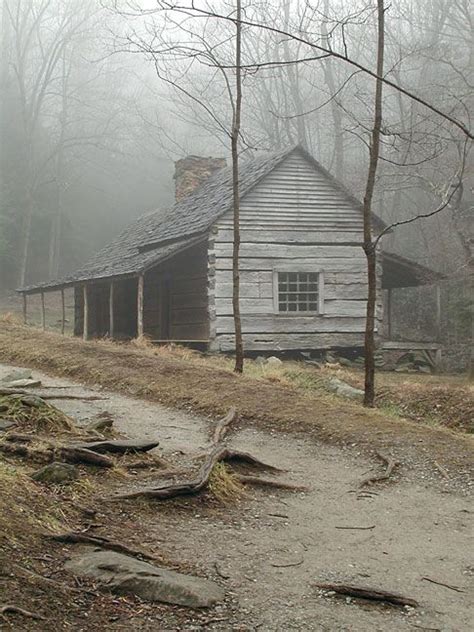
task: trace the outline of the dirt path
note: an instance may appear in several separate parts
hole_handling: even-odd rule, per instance
[[[164,552],[170,557],[189,564],[206,576],[216,579],[228,590],[229,603],[211,615],[206,629],[282,631],[286,630],[347,631],[438,630],[456,632],[472,630],[474,573],[472,518],[474,514],[474,505],[466,493],[451,491],[417,470],[417,480],[402,473],[390,484],[374,488],[374,494],[357,494],[358,482],[378,465],[357,453],[356,448],[345,450],[307,440],[299,435],[265,432],[247,428],[233,435],[233,445],[251,451],[258,457],[288,470],[285,479],[311,487],[309,493],[255,492],[236,507],[212,507],[197,501],[180,501],[182,508],[176,512],[160,504],[143,537],[144,542],[159,541]],[[63,379],[45,376],[35,371],[46,385],[68,386],[60,393],[101,394],[108,399],[97,401],[59,401],[54,403],[82,424],[106,409],[113,417],[117,430],[131,437],[159,438],[161,453],[176,462],[207,444],[208,423],[205,418],[112,393],[86,388]],[[311,583],[315,582],[338,581],[376,587],[404,594],[418,600],[421,606],[415,610],[375,607],[321,596]],[[200,630],[202,624],[193,624],[191,614],[189,624],[171,629]],[[461,592],[429,582],[423,576],[460,588]],[[0,366],[0,377],[10,367]],[[361,531],[346,527],[371,527]]]

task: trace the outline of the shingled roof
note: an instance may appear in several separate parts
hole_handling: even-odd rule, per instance
[[[102,249],[81,268],[68,276],[59,279],[21,288],[18,292],[29,293],[52,290],[87,281],[130,276],[139,274],[193,243],[206,233],[217,219],[232,208],[232,167],[226,167],[210,176],[195,192],[179,201],[169,209],[156,211],[143,216],[136,220],[108,245]],[[247,194],[257,183],[274,169],[288,156],[295,151],[299,151],[349,199],[353,205],[362,210],[362,204],[355,198],[328,172],[310,155],[302,147],[297,146],[289,149],[248,160],[242,162],[239,176],[241,197]],[[374,215],[375,226],[384,227],[383,222]]]

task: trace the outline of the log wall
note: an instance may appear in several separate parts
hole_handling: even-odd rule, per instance
[[[206,242],[191,247],[152,269],[145,274],[144,292],[144,330],[145,334],[156,340],[208,340],[209,334],[209,327],[207,291],[207,267],[208,263]]]
[[[302,156],[296,152],[291,155],[247,195],[241,200],[240,296],[245,351],[306,349],[363,346],[367,291],[366,259],[362,248],[363,234],[363,214],[349,198]],[[218,221],[211,232],[209,252],[209,297],[211,349],[229,351],[235,348],[232,309],[232,213],[228,213]],[[290,313],[275,313],[274,304],[274,271],[323,271],[324,314],[299,315]],[[383,314],[380,301],[377,312],[379,322]]]

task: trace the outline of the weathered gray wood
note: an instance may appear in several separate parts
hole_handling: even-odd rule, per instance
[[[139,337],[143,336],[144,332],[144,276],[140,275],[138,278],[137,299],[137,336]]]
[[[291,336],[274,334],[243,334],[244,348],[248,351],[281,351],[297,349],[305,350],[316,349],[328,349],[338,347],[358,347],[363,348],[364,342],[364,335],[362,332],[358,334],[342,333],[292,334]],[[216,340],[216,345],[221,351],[226,352],[234,350],[234,337],[231,335],[219,335]]]
[[[362,283],[357,283],[337,284],[328,282],[327,277],[327,273],[325,273],[325,292],[324,290],[325,300],[334,299],[342,299],[350,300],[357,299],[365,301],[367,297],[367,286]],[[258,299],[272,299],[273,295],[273,287],[271,282],[263,283],[250,283],[245,281],[243,284],[241,294],[243,300]],[[230,283],[220,283],[215,286],[215,295],[221,302],[231,298],[232,294],[232,287]],[[245,276],[242,276],[243,280],[245,280]]]
[[[109,288],[109,337],[113,340],[115,333],[115,322],[114,301],[114,294],[115,288],[114,281],[111,281]]]
[[[256,228],[241,229],[241,239],[243,243],[292,243],[330,245],[345,243],[349,245],[360,245],[361,241],[361,235],[359,231],[336,230],[332,228],[321,228],[317,231],[304,229],[296,224],[291,231],[265,226],[263,230]],[[219,243],[232,243],[232,229],[220,228],[218,234],[218,239]]]
[[[89,335],[89,307],[88,292],[88,288],[87,284],[84,284],[83,289],[83,340],[87,342]]]
[[[359,333],[364,331],[364,320],[361,318],[347,317],[327,317],[323,315],[300,316],[272,315],[254,316],[243,316],[242,321],[243,331],[246,333],[323,333],[327,332],[342,333]],[[228,334],[233,332],[233,325],[231,316],[217,316],[216,320],[217,334]]]
[[[23,322],[26,326],[27,322],[27,296],[24,292],[22,295],[23,309]]]
[[[392,336],[392,318],[391,320],[392,314],[392,289],[388,287],[387,292],[387,306],[386,315],[387,331],[387,335],[389,339],[390,340]]]
[[[65,331],[65,323],[66,319],[65,306],[65,291],[63,287],[60,292],[61,292],[61,334],[64,335]]]
[[[45,308],[45,301],[44,292],[41,292],[41,326],[43,330],[43,332],[46,328]]]
[[[357,317],[364,318],[366,311],[366,300],[360,300],[328,299],[326,293],[324,293],[324,309],[319,312],[320,314],[324,313],[325,317]],[[242,298],[240,302],[241,306],[242,315],[259,315],[270,314],[274,312],[273,297],[257,298]],[[220,298],[216,305],[216,316],[232,315],[232,301],[228,298]],[[281,318],[288,318],[291,316],[285,313]]]
[[[317,270],[327,270],[333,272],[345,272],[349,270],[362,274],[365,272],[363,258],[352,260],[349,258],[308,258],[301,257],[287,258],[249,258],[242,258],[240,262],[240,267],[242,271],[259,271],[272,270],[277,266],[282,267],[286,262],[290,262],[293,267],[298,265],[304,268],[312,266]],[[220,257],[216,261],[216,271],[232,269],[232,258]]]
[[[382,344],[382,349],[389,350],[427,350],[436,351],[442,348],[442,344],[435,342],[428,342],[406,341],[384,341]]]
[[[322,259],[328,259],[328,261],[334,258],[342,259],[349,258],[353,261],[359,259],[363,261],[365,255],[361,246],[353,246],[337,245],[327,246],[298,244],[272,243],[260,243],[242,243],[240,255],[241,259],[248,258],[263,258],[284,259],[288,258]],[[232,244],[227,243],[217,243],[215,246],[215,252],[218,257],[230,257],[232,250]]]
[[[441,330],[441,289],[439,284],[436,284],[435,288],[436,302],[436,339],[439,341],[441,338],[442,331]]]

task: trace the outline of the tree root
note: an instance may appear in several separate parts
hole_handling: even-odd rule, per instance
[[[0,605],[0,615],[4,615],[8,613],[15,613],[23,615],[25,617],[37,620],[46,620],[46,617],[19,607],[13,604],[7,604],[5,605]]]
[[[195,476],[181,482],[160,485],[155,487],[144,488],[129,492],[123,493],[108,499],[114,501],[141,497],[159,500],[165,500],[183,496],[195,495],[207,488],[214,467],[220,462],[239,462],[265,470],[274,471],[281,471],[276,467],[266,464],[247,453],[229,449],[225,443],[225,438],[231,424],[237,417],[237,411],[233,407],[227,415],[218,422],[213,434],[212,444]],[[237,479],[244,483],[290,490],[307,491],[305,488],[282,482],[237,474]]]
[[[9,395],[16,395],[35,396],[42,400],[77,400],[90,401],[105,400],[109,398],[99,396],[75,395],[42,393],[35,391],[34,392],[20,389],[4,387],[0,387],[0,395],[8,396]]]
[[[7,454],[23,457],[35,461],[44,462],[61,461],[76,464],[82,464],[108,468],[112,468],[115,464],[113,460],[108,457],[86,449],[50,444],[42,448],[28,446],[27,444],[32,440],[26,436],[21,439],[12,440],[12,436],[5,438],[8,440],[0,442],[0,452]]]
[[[153,555],[137,549],[134,549],[126,545],[103,536],[96,535],[94,536],[79,532],[70,531],[70,532],[58,534],[43,534],[44,537],[59,542],[74,544],[90,544],[105,549],[125,554],[134,557],[151,560],[155,560],[158,558]]]
[[[362,587],[351,585],[338,584],[316,583],[315,586],[326,591],[331,591],[336,593],[342,595],[374,601],[388,603],[392,605],[416,607],[419,605],[416,600],[392,593],[376,589]]]
[[[400,465],[399,462],[389,457],[385,457],[385,456],[378,452],[377,451],[376,455],[386,466],[385,472],[381,475],[375,476],[371,476],[365,479],[363,479],[359,485],[359,488],[372,485],[372,484],[385,481],[389,479],[393,471],[396,467]]]

